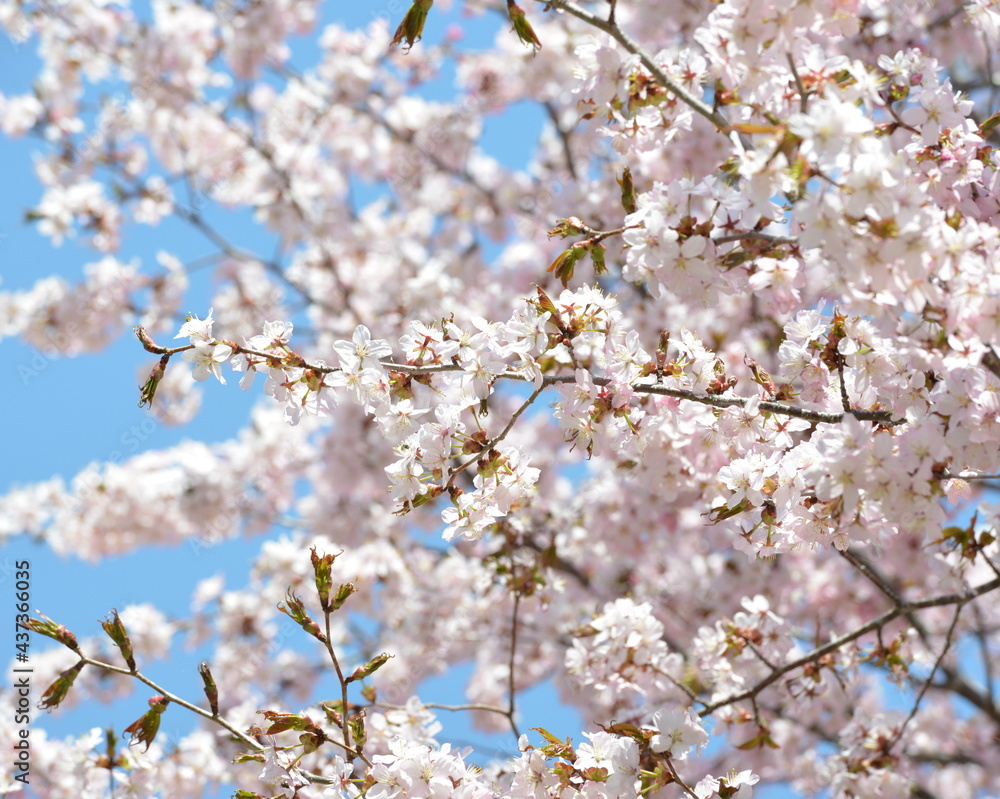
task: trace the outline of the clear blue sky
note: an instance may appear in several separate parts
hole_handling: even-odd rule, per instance
[[[154,363],[126,329],[109,350],[70,358],[48,357],[12,339],[0,340],[0,369],[5,387],[3,406],[8,423],[4,435],[5,458],[0,459],[0,492],[58,475],[68,480],[91,462],[104,462],[116,452],[133,453],[170,446],[186,438],[210,442],[224,441],[238,432],[254,402],[266,401],[257,389],[243,394],[235,383],[206,385],[200,412],[191,423],[175,429],[152,423],[145,410],[137,408],[138,369]],[[29,558],[32,564],[32,606],[69,627],[80,637],[100,634],[99,623],[112,608],[149,601],[169,614],[186,615],[194,585],[215,573],[225,574],[229,588],[245,585],[249,564],[265,538],[230,541],[202,554],[193,570],[188,549],[155,548],[93,564],[55,557],[43,546],[19,537],[0,551],[1,574],[10,574],[13,561]],[[23,291],[45,276],[60,275],[71,283],[80,280],[84,266],[101,256],[70,239],[57,249],[23,221],[25,211],[40,200],[41,189],[34,175],[31,156],[45,145],[36,139],[1,140],[5,190],[0,196],[0,291]],[[167,249],[185,260],[213,251],[206,241],[179,222],[154,228],[127,227],[119,258],[152,262],[158,249]],[[523,164],[541,124],[541,113],[522,106],[487,124],[485,147],[511,167]],[[118,731],[145,711],[148,690],[143,687],[131,700],[111,708],[90,705],[65,713],[40,715],[35,724],[59,735],[77,734],[94,726],[113,724]],[[40,64],[30,43],[20,46],[0,35],[0,91],[10,96],[28,91]],[[185,651],[157,669],[167,687],[197,700],[202,696],[194,667],[204,653]],[[247,213],[216,211],[211,218],[226,230],[239,232],[241,242],[267,252],[273,245]],[[447,731],[442,737],[474,742],[488,752],[491,746],[511,747],[511,737],[485,738],[463,722],[463,714],[441,713]],[[362,26],[375,16],[368,4],[324,5],[325,21]],[[459,701],[452,688],[467,681],[468,668],[422,687],[424,701]],[[449,21],[460,21],[472,46],[488,46],[500,18],[468,20],[452,13]],[[313,64],[316,51],[308,38],[295,40],[293,62],[303,70]],[[579,728],[575,715],[562,710],[550,726],[562,735],[576,734]],[[530,708],[556,707],[553,691],[540,688],[524,699]],[[186,307],[203,316],[210,302],[206,286],[196,286]],[[428,24],[427,40],[437,40],[446,24],[445,15],[435,13]],[[447,96],[450,74],[430,90]],[[33,642],[36,653],[49,645],[37,635]]]
[[[0,491],[59,475],[68,480],[89,463],[106,461],[116,450],[132,454],[133,440],[141,442],[136,451],[168,447],[187,437],[208,442],[227,440],[240,429],[253,403],[261,400],[259,389],[243,394],[232,380],[225,388],[213,382],[204,391],[201,411],[191,423],[179,428],[151,425],[145,410],[137,408],[138,369],[152,364],[127,329],[111,348],[98,354],[52,359],[8,338],[0,343],[0,369],[4,386],[4,458],[0,458]],[[44,547],[19,538],[0,551],[2,574],[10,574],[13,561],[28,558],[32,564],[32,607],[67,625],[81,637],[99,634],[99,621],[113,608],[148,601],[169,613],[186,615],[194,585],[215,573],[225,574],[229,588],[244,585],[249,564],[264,539],[230,541],[204,553],[192,569],[188,549],[149,549],[94,565],[56,558]],[[0,291],[24,290],[43,277],[56,273],[72,283],[81,278],[83,265],[99,259],[99,255],[69,240],[56,250],[23,219],[25,210],[37,202],[42,194],[32,170],[31,154],[44,146],[36,140],[0,140],[0,163],[4,163],[4,191],[0,195]],[[524,164],[542,122],[541,112],[531,107],[516,107],[488,121],[483,148],[512,168]],[[209,253],[212,247],[179,222],[155,228],[127,228],[120,258],[150,261],[164,247],[183,259]],[[56,735],[75,735],[94,726],[113,725],[118,732],[145,711],[149,692],[144,688],[127,701],[110,708],[89,704],[67,713],[45,715],[34,722]],[[11,95],[27,91],[38,67],[32,44],[18,47],[4,37],[0,39],[0,91]],[[533,709],[527,725],[542,723],[557,734],[579,739],[579,718],[559,706],[551,689],[543,686],[522,699],[522,707]],[[459,22],[465,31],[467,46],[488,46],[502,21],[496,16],[468,20],[453,12],[447,16],[434,10],[424,38],[436,42],[448,22]],[[169,688],[197,701],[201,695],[194,668],[204,652],[180,653],[154,670]],[[440,714],[446,728],[440,739],[473,743],[485,753],[493,747],[511,748],[510,736],[488,739],[470,729],[462,714]],[[226,230],[238,231],[242,242],[267,250],[267,238],[246,214],[218,211],[211,218]],[[325,20],[364,26],[374,15],[375,3],[324,5]],[[424,701],[457,701],[451,687],[465,682],[469,669],[460,669],[423,687],[420,693]],[[315,51],[307,38],[293,43],[294,63],[302,69],[312,64]],[[188,309],[203,316],[209,305],[207,288],[201,285],[191,294]],[[448,96],[450,74],[430,90]],[[792,796],[783,789],[758,790],[762,797]],[[36,653],[48,644],[35,635]]]

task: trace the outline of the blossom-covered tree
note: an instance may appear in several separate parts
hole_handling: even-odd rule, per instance
[[[37,614],[25,625],[57,642],[35,668],[51,682],[43,707],[150,686],[150,710],[126,730],[133,746],[93,737],[46,742],[45,769],[30,787],[47,796],[200,796],[207,786],[231,782],[243,797],[741,797],[780,782],[807,796],[959,798],[1000,795],[1000,713],[993,670],[1000,643],[997,483],[1000,467],[1000,181],[996,143],[1000,9],[994,0],[729,0],[671,3],[466,0],[463,10],[499,21],[494,49],[463,49],[460,31],[422,40],[427,22],[450,5],[419,0],[361,31],[330,25],[316,32],[317,61],[306,70],[291,66],[289,36],[313,34],[319,9],[311,0],[154,0],[146,11],[121,3],[3,1],[0,18],[11,35],[36,45],[44,63],[32,94],[0,98],[0,126],[7,136],[37,136],[42,197],[28,217],[55,244],[73,236],[98,252],[78,286],[51,277],[0,298],[2,334],[67,352],[100,351],[130,326],[152,359],[138,401],[160,419],[181,425],[197,412],[197,382],[233,380],[262,399],[241,436],[220,446],[188,443],[10,493],[2,500],[3,535],[29,534],[92,560],[155,544],[269,531],[279,522],[298,531],[263,544],[247,590],[202,582],[186,630],[215,648],[200,670],[205,696],[179,696],[143,671],[173,646],[164,615],[145,605],[109,614],[102,643]],[[460,704],[485,728],[510,732],[511,757],[492,760],[452,748],[418,691],[422,680],[467,660],[475,670]],[[187,307],[191,271],[165,241],[153,262],[120,260],[131,228],[179,220],[212,245],[217,281],[209,308]],[[515,103],[536,103],[549,119],[524,170],[507,169],[479,144],[485,118]],[[589,725],[571,740],[559,740],[518,694],[549,679]],[[212,227],[207,207],[244,207],[282,242],[278,253],[255,252]],[[191,712],[201,725],[179,741],[156,737],[164,715]],[[429,100],[420,88],[454,64],[457,84],[451,100]],[[314,648],[307,654],[276,632],[283,613]],[[319,696],[314,686],[333,674],[338,694]],[[8,751],[16,734],[5,712],[0,734]]]

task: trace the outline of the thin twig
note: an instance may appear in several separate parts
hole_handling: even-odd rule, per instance
[[[506,716],[509,713],[507,709],[485,704],[475,703],[456,705],[450,705],[435,703],[421,703],[421,706],[428,709],[435,709],[449,711],[480,711],[491,712]],[[380,701],[376,701],[372,706],[394,711],[404,711],[408,710],[407,706],[390,704]]]
[[[964,675],[945,665],[940,669],[945,678],[939,683],[930,684],[932,688],[948,691],[961,697],[980,710],[990,718],[996,725],[1000,725],[1000,708],[987,696],[968,682]]]
[[[605,20],[565,0],[535,0],[540,3],[565,12],[608,34],[617,41],[630,53],[639,57],[642,64],[660,84],[693,110],[708,120],[722,133],[727,133],[732,129],[728,120],[721,114],[677,84],[655,62],[649,54],[625,33],[613,19]]]
[[[844,377],[844,359],[838,353],[837,362],[837,368],[842,406],[846,412],[850,412],[852,406],[847,391],[846,383]]]
[[[220,715],[216,715],[175,695],[137,671],[133,672],[126,668],[117,666],[97,660],[81,654],[81,661],[86,665],[93,666],[111,672],[134,678],[145,684],[170,702],[178,705],[222,727],[255,751],[262,752],[267,748],[257,740],[235,727]],[[313,784],[331,785],[340,781],[305,771],[299,772]]]
[[[664,755],[663,760],[670,774],[678,785],[680,785],[684,792],[695,799],[698,799],[697,795],[692,789],[680,776],[675,767],[669,755]]]
[[[903,600],[895,590],[873,565],[868,562],[861,553],[851,548],[846,549],[839,554],[867,578],[896,605],[902,604]]]
[[[994,687],[993,655],[990,651],[987,637],[985,620],[978,604],[972,604],[972,612],[975,617],[977,626],[976,637],[979,645],[984,675],[984,687],[990,702],[995,702]]]
[[[514,595],[510,639],[510,653],[508,667],[509,674],[508,695],[508,704],[507,717],[513,733],[516,739],[520,739],[520,733],[515,720],[516,704],[516,655],[518,624],[518,613],[521,597],[520,590],[515,588]]]
[[[995,704],[991,684],[986,696],[968,683],[963,676],[947,666],[939,668],[946,678],[943,683],[932,684],[930,677],[926,686],[951,691],[962,697],[981,710],[1000,725],[1000,709]],[[859,552],[850,549],[842,556],[877,586],[897,607],[904,604],[897,591],[883,574]],[[929,650],[932,645],[932,638],[930,630],[914,613],[908,611],[904,614]]]
[[[961,473],[955,474],[950,472],[946,472],[941,475],[941,479],[958,479],[966,481],[973,481],[1000,480],[1000,474],[969,474]]]
[[[350,762],[357,756],[370,767],[372,763],[352,742],[348,721],[349,711],[347,683],[335,651],[332,646],[330,617],[332,612],[328,610],[324,612],[325,618],[325,638],[324,643],[335,669],[341,688],[341,733],[344,739],[345,750]]]
[[[982,584],[964,594],[949,594],[916,601],[899,603],[893,608],[855,629],[813,650],[809,653],[788,663],[772,672],[752,687],[742,692],[714,702],[698,713],[703,717],[721,708],[754,697],[764,689],[788,673],[816,661],[824,655],[831,653],[866,634],[880,629],[894,619],[922,609],[952,605],[963,605],[984,594],[1000,588],[1000,578]]]
[[[912,721],[918,711],[923,698],[926,693],[951,646],[954,632],[964,605],[960,604],[956,606],[953,618],[945,637],[945,641],[928,677],[921,687],[910,712],[886,748],[887,753],[895,746],[902,737],[908,724]]]
[[[794,63],[791,53],[786,54],[790,70],[793,76],[795,84],[799,93],[800,101],[800,110],[803,114],[807,112],[807,92],[802,82]]]
[[[559,124],[558,112],[554,105],[549,101],[545,101],[543,104],[558,135],[562,145],[567,170],[574,181],[578,179],[574,160],[571,148],[570,133]]]
[[[905,419],[894,419],[890,411],[851,408],[842,413],[817,411],[779,402],[765,400],[758,403],[759,410],[777,415],[797,418],[816,423],[839,424],[848,416],[885,426],[897,426],[905,423]],[[668,387],[661,384],[635,382],[629,385],[635,393],[665,396],[690,401],[717,408],[743,407],[754,398],[727,396],[697,392],[692,390]],[[543,377],[541,385],[514,415],[507,426],[486,448],[490,448],[507,435],[514,422],[545,388],[553,385],[573,383],[577,379],[572,375],[549,375]],[[464,371],[460,364],[412,365],[383,362],[382,366],[388,370],[416,375]],[[270,361],[281,360],[280,356],[255,351],[231,341],[225,340],[235,353],[254,355]],[[147,351],[157,354],[168,353],[168,349],[156,344],[140,326],[135,330]],[[312,364],[300,359],[294,366],[321,374],[327,374],[342,371],[340,367]],[[514,372],[507,372],[494,377],[528,383],[533,378]],[[592,376],[593,383],[603,387],[615,383],[610,377]],[[169,350],[169,354],[192,348],[188,346]],[[460,470],[468,467],[468,462]]]
[[[716,236],[711,239],[714,243],[724,243],[749,239],[759,240],[776,244],[784,244],[797,245],[799,241],[798,237],[770,234],[760,231],[747,231],[742,233],[738,233]]]
[[[888,426],[897,426],[904,423],[905,419],[894,419],[890,411],[853,409],[846,413],[823,412],[772,401],[759,401],[759,409],[770,413],[798,418],[818,423],[839,424],[848,414],[861,421],[869,421]],[[753,398],[721,396],[649,383],[634,382],[630,386],[635,393],[666,396],[696,402],[718,408],[743,407]],[[428,367],[410,366],[384,362],[386,369],[414,374],[461,371],[462,367],[458,365],[437,365]],[[575,382],[575,375],[552,375],[543,377],[543,387]],[[497,379],[509,379],[526,382],[532,379],[516,373],[497,374]],[[593,383],[600,386],[610,386],[614,381],[607,377],[592,376]],[[315,367],[316,371],[338,371],[330,367]]]

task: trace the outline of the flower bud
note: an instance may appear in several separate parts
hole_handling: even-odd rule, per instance
[[[39,708],[49,710],[58,706],[66,697],[76,678],[82,670],[85,662],[81,661],[74,666],[63,671],[54,683],[47,688],[39,703]]]
[[[346,680],[347,683],[354,682],[365,678],[371,675],[389,660],[393,656],[387,653],[382,653],[377,655],[361,666],[358,667]]]
[[[198,667],[198,671],[202,678],[205,695],[209,702],[210,708],[213,716],[217,716],[219,711],[218,700],[218,687],[206,661],[202,661]]]
[[[630,170],[630,167],[625,166],[622,177],[616,180],[621,188],[621,200],[624,210],[629,214],[634,213],[637,209],[636,194]]]
[[[315,582],[320,601],[321,608],[325,611],[329,609],[329,599],[333,584],[332,575],[332,566],[336,556],[327,554],[321,555],[317,553],[316,547],[312,547],[310,555],[314,571]]]
[[[153,369],[145,384],[140,387],[140,400],[138,404],[139,407],[151,407],[153,399],[159,383],[163,378],[165,374],[165,370],[170,357],[169,355],[164,355]]]
[[[264,730],[264,734],[271,735],[290,730],[304,731],[314,724],[308,716],[264,710],[265,711],[258,711],[269,722],[269,726]]]
[[[433,0],[415,0],[397,29],[390,45],[396,45],[405,39],[407,51],[417,41],[421,39],[428,12],[433,4]]]
[[[518,36],[521,42],[532,46],[537,52],[542,46],[526,17],[525,12],[517,5],[512,0],[508,0],[507,4],[508,14],[513,26],[513,30]]]
[[[79,647],[75,635],[64,626],[55,622],[43,614],[39,613],[41,619],[30,619],[24,624],[32,631],[51,638],[66,646],[73,651],[79,653]]]
[[[291,618],[297,623],[308,633],[320,641],[325,643],[327,638],[318,625],[307,613],[303,602],[289,588],[284,602],[278,604],[278,610]]]
[[[360,715],[347,721],[351,732],[351,736],[358,751],[362,749],[367,741],[367,732],[364,725],[363,716]]]
[[[113,609],[111,619],[100,623],[102,627],[119,649],[124,659],[132,672],[136,672],[136,663],[134,659],[133,648],[126,630],[118,614],[117,610]]]

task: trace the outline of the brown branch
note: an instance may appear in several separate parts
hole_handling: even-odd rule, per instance
[[[344,739],[344,748],[350,760],[357,756],[371,768],[372,763],[356,746],[352,746],[348,720],[349,714],[349,708],[347,683],[335,652],[331,643],[331,627],[330,618],[333,612],[325,609],[325,638],[323,642],[326,648],[336,672],[337,677],[341,687],[341,733]]]
[[[661,85],[670,91],[682,102],[709,121],[721,132],[725,134],[732,129],[728,120],[721,114],[674,82],[652,58],[649,54],[625,33],[613,18],[605,20],[565,0],[535,0],[540,3],[565,12],[610,35],[628,52],[638,56],[643,65]]]
[[[758,240],[776,244],[784,244],[797,245],[799,241],[798,237],[788,236],[782,236],[774,234],[770,234],[760,231],[748,231],[741,233],[728,234],[711,238],[714,243],[725,243],[735,241],[739,241],[747,239]]]
[[[965,676],[947,666],[943,666],[941,671],[945,678],[940,682],[932,683],[930,687],[940,690],[946,690],[958,695],[983,712],[996,724],[1000,727],[1000,708],[986,696],[974,686],[969,683]]]
[[[842,422],[848,414],[861,421],[869,421],[888,426],[897,426],[904,423],[905,419],[894,419],[890,411],[853,409],[846,413],[824,412],[772,401],[761,401],[758,406],[762,411],[818,423],[836,424]],[[635,393],[666,396],[696,402],[718,408],[743,407],[753,398],[743,397],[728,397],[646,383],[633,383],[629,385]],[[463,371],[460,365],[410,366],[384,362],[386,369],[416,374]],[[551,375],[543,377],[543,387],[575,382],[575,375]],[[497,379],[508,379],[526,382],[531,379],[513,372],[497,375]],[[606,386],[612,384],[612,379],[598,376],[591,376],[595,385]],[[337,371],[336,367],[325,367],[326,371]],[[316,367],[317,372],[325,369]]]
[[[807,100],[807,92],[803,84],[800,76],[794,63],[791,52],[785,54],[800,98],[800,112],[806,113],[808,105]]]
[[[991,684],[986,695],[970,684],[963,675],[947,665],[941,665],[940,670],[945,679],[940,683],[932,683],[933,672],[924,686],[945,690],[949,690],[964,698],[983,712],[995,722],[1000,725],[1000,708],[994,703]],[[840,554],[865,576],[898,607],[905,604],[889,581],[860,553],[850,549]],[[919,618],[908,610],[905,614],[927,648],[931,648],[931,633]],[[999,578],[992,583],[1000,583]]]
[[[881,592],[887,596],[894,605],[898,605],[904,601],[883,575],[859,552],[851,548],[838,553],[875,585]]]
[[[117,666],[80,654],[81,659],[84,664],[96,667],[111,672],[134,678],[151,688],[166,699],[222,727],[245,744],[258,752],[262,752],[267,748],[258,741],[237,728],[221,716],[210,712],[175,695],[145,676],[140,672]],[[339,780],[300,770],[298,771],[312,784],[328,785],[337,784]]]
[[[521,597],[520,591],[515,586],[510,637],[510,653],[508,666],[509,676],[507,717],[516,740],[521,738],[515,719],[516,705],[516,686],[515,675],[517,638],[518,628],[518,613]]]
[[[546,387],[544,383],[536,389],[512,415],[509,421],[500,433],[483,445],[482,451],[487,452],[492,449],[507,436],[522,413],[533,403]],[[450,475],[447,485],[452,486],[456,477],[472,464],[477,462],[481,456],[477,453],[472,456],[453,470]]]
[[[953,618],[945,637],[945,641],[928,677],[924,682],[914,702],[912,709],[887,746],[886,751],[890,751],[901,739],[907,727],[916,715],[923,699],[952,644],[953,638],[963,605],[959,604],[955,609]]]
[[[986,593],[1000,588],[1000,578],[983,584],[963,594],[949,594],[917,601],[897,603],[894,607],[852,631],[841,636],[797,659],[788,663],[772,672],[749,689],[706,706],[699,714],[703,717],[723,707],[748,699],[753,699],[763,690],[786,674],[816,661],[820,658],[835,651],[866,634],[880,629],[894,619],[922,609],[952,605],[961,606]]]
[[[663,754],[662,759],[666,767],[674,782],[680,786],[685,793],[694,799],[698,799],[697,795],[687,783],[686,784],[677,771],[669,755]]]
[[[549,101],[545,101],[543,105],[550,119],[560,140],[563,152],[567,170],[574,181],[578,179],[577,172],[572,152],[569,132],[562,127],[559,123],[558,112],[554,105]]]
[[[505,709],[490,705],[478,703],[474,703],[457,705],[449,705],[437,703],[421,703],[422,706],[429,709],[435,709],[449,711],[479,711],[492,712],[506,716],[509,712]],[[390,704],[379,701],[375,701],[372,706],[395,711],[404,711],[408,710],[407,706]]]
[[[1000,359],[992,347],[988,347],[981,360],[981,365],[997,377],[1000,378]]]
[[[897,426],[904,423],[905,419],[894,419],[889,411],[850,408],[847,412],[838,413],[818,411],[773,401],[759,401],[760,411],[825,424],[839,424],[848,416],[886,426]],[[671,388],[663,385],[637,382],[630,386],[635,393],[673,397],[717,408],[743,407],[753,398],[725,396],[703,393],[687,389]],[[543,377],[542,384],[515,414],[505,429],[486,446],[490,448],[505,437],[516,420],[544,389],[552,385],[574,383],[576,378],[570,375],[550,375]],[[412,365],[383,362],[382,366],[388,370],[417,375],[464,371],[460,364]],[[290,351],[285,357],[295,359],[289,366],[306,369],[322,375],[342,371],[340,367],[310,364]],[[282,360],[282,356],[258,352],[226,339],[234,353],[251,355],[273,362]],[[135,331],[148,351],[161,354],[169,351],[155,343],[141,327]],[[497,375],[495,379],[505,379],[528,383],[532,379],[513,371]],[[608,377],[592,376],[593,383],[600,386],[612,385],[613,381]],[[191,348],[187,346],[170,351],[171,353]]]
[[[143,326],[138,325],[133,328],[133,332],[142,344],[145,350],[153,354],[170,356],[194,348],[193,344],[184,345],[173,348],[169,348],[158,344],[150,337]]]
[[[969,475],[965,474],[955,474],[950,472],[946,472],[941,475],[941,479],[957,479],[967,481],[973,481],[1000,480],[1000,474],[973,474]]]
[[[983,681],[987,697],[991,703],[995,703],[994,690],[994,675],[993,658],[987,639],[986,626],[982,611],[978,604],[973,604],[972,609],[977,624],[976,635],[980,650],[984,677]]]

